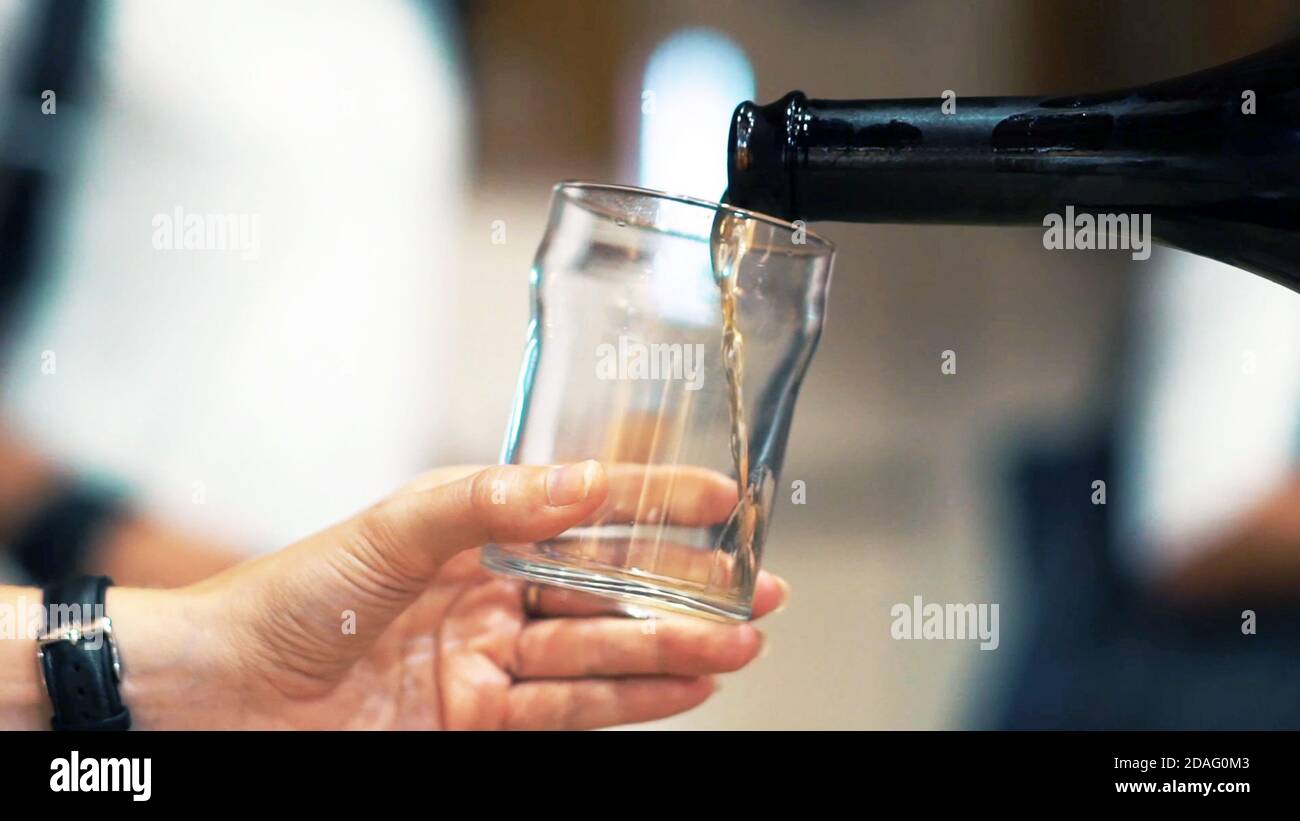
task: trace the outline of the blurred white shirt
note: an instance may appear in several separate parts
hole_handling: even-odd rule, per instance
[[[358,510],[436,459],[444,408],[438,386],[454,342],[449,330],[457,268],[455,218],[463,200],[464,98],[445,18],[399,0],[351,2],[229,0],[201,3],[134,0],[112,6],[99,70],[100,104],[91,114],[80,165],[67,175],[60,223],[41,278],[46,288],[28,332],[9,353],[6,414],[45,448],[83,469],[109,472],[130,482],[144,503],[172,518],[263,549],[277,547]],[[241,215],[259,227],[255,259],[235,250],[156,250],[154,218],[181,207],[186,215]],[[55,355],[55,373],[42,373],[42,354]]]

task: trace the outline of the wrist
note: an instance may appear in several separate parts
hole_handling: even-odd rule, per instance
[[[6,586],[0,588],[0,644],[0,729],[47,730],[50,726],[51,708],[37,664],[37,640],[44,626],[41,590],[37,588]]]
[[[123,702],[130,708],[135,729],[216,729],[240,726],[240,694],[233,648],[225,639],[219,597],[190,588],[163,590],[110,587],[105,610],[113,625],[123,667],[123,677],[119,686]]]

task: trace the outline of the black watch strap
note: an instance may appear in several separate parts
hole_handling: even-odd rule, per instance
[[[39,657],[46,688],[54,708],[51,727],[55,730],[125,730],[130,728],[130,713],[121,700],[118,685],[121,670],[110,622],[105,616],[104,606],[107,588],[113,582],[106,576],[74,576],[46,587],[44,593],[46,608],[50,622],[39,648]]]

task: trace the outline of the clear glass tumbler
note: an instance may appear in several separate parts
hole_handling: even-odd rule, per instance
[[[556,186],[549,221],[531,272],[532,314],[522,371],[502,454],[503,464],[556,464],[598,459],[609,476],[609,497],[591,519],[544,543],[487,545],[482,558],[488,569],[526,579],[613,597],[636,605],[726,619],[748,618],[795,400],[821,332],[834,248],[801,225],[709,202],[630,187],[576,182]]]

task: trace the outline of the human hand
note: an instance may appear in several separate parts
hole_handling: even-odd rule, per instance
[[[590,728],[655,719],[691,709],[713,693],[713,675],[738,669],[757,657],[762,636],[751,624],[722,624],[689,617],[664,617],[649,632],[642,621],[617,615],[611,602],[544,587],[535,616],[525,612],[523,583],[493,576],[479,567],[477,546],[487,542],[528,542],[552,537],[589,517],[610,495],[606,474],[598,464],[590,462],[552,470],[544,467],[450,468],[435,472],[356,517],[290,547],[186,588],[166,592],[111,588],[108,606],[127,668],[123,695],[140,727],[423,728]],[[756,617],[776,609],[788,595],[785,583],[766,572],[759,577],[754,607]],[[169,634],[160,633],[157,625],[171,621]],[[493,491],[508,502],[494,505]]]

